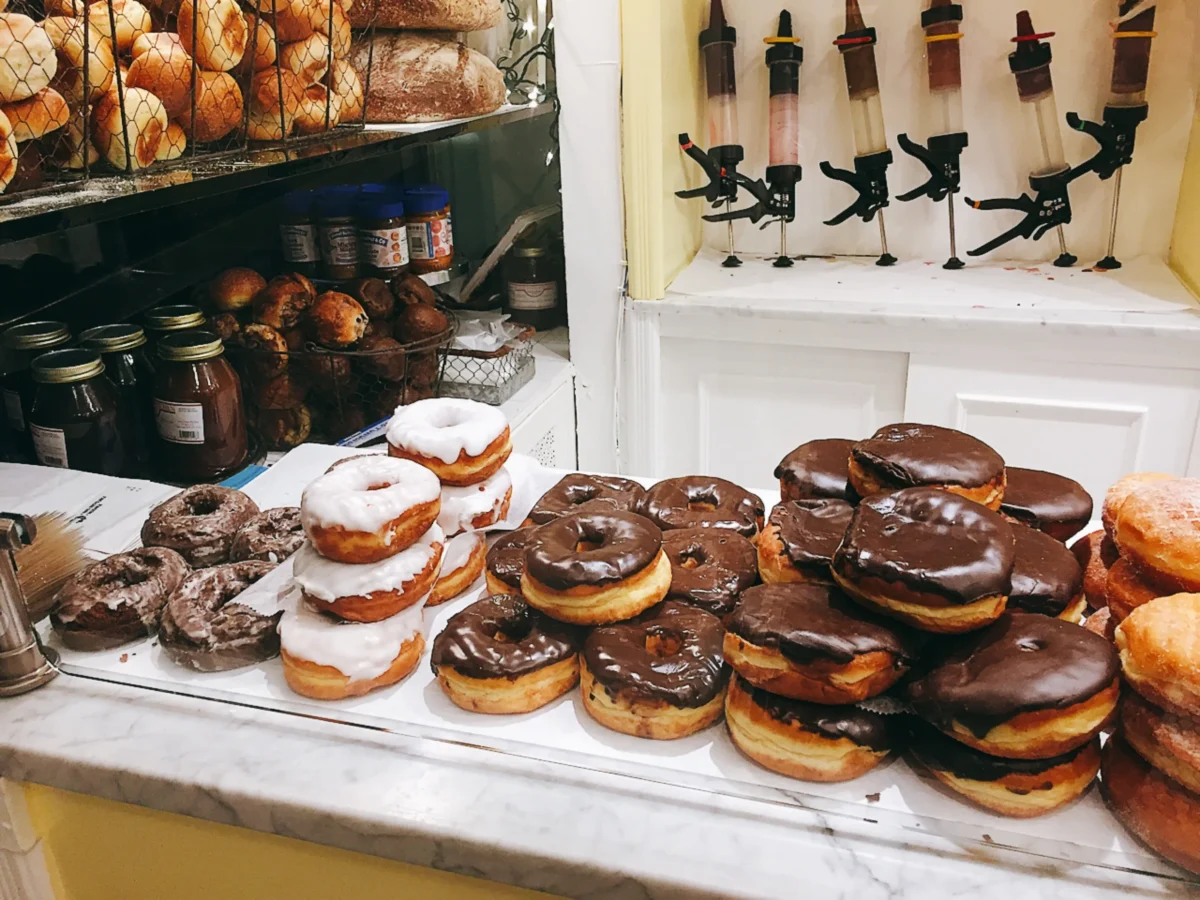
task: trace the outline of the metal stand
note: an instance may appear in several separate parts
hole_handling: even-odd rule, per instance
[[[25,597],[18,581],[12,552],[32,543],[37,533],[32,521],[20,515],[0,513],[0,696],[14,696],[31,691],[53,679],[58,673],[55,664],[58,660],[54,652],[42,649],[30,620]]]

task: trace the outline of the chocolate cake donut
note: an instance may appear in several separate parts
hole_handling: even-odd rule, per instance
[[[525,551],[531,537],[536,529],[530,525],[502,534],[487,551],[485,564],[487,588],[491,594],[500,595],[521,592],[521,578],[525,569]]]
[[[275,568],[275,564],[259,561],[248,561],[221,565],[192,573],[170,597],[163,612],[159,635],[161,648],[174,663],[199,671],[208,672],[224,671],[254,664],[278,655],[280,647],[277,626],[282,613],[266,617],[235,601],[236,597]]]
[[[1091,519],[1093,511],[1093,499],[1079,483],[1067,477],[1044,471],[1007,466],[1004,495],[1000,510],[1008,518],[1044,532],[1064,543],[1085,528]]]
[[[166,547],[179,553],[193,566],[199,568],[216,565],[228,561],[233,538],[237,531],[259,512],[257,505],[248,496],[237,490],[217,485],[199,485],[187,489],[152,509],[141,531],[142,543],[148,547]]]
[[[664,531],[677,528],[719,528],[733,530],[745,537],[753,537],[761,527],[765,509],[763,502],[758,496],[725,479],[706,476],[689,476],[663,480],[649,488],[641,503],[639,511]]]
[[[1019,523],[1011,523],[1014,536],[1015,559],[1007,608],[1056,617],[1075,623],[1080,622],[1087,605],[1083,592],[1083,571],[1073,553],[1051,535]]]
[[[849,464],[850,452],[855,442],[848,439],[820,439],[804,443],[784,457],[774,471],[774,476],[779,479],[781,496],[784,501],[827,498],[855,502],[858,498],[849,482]]]
[[[663,549],[672,566],[672,581],[665,598],[689,603],[722,618],[732,612],[742,592],[757,582],[758,574],[755,546],[749,540],[729,530],[690,528],[669,530],[663,534]]]
[[[635,511],[646,491],[638,482],[621,477],[572,473],[564,477],[537,501],[528,515],[529,522],[533,524],[545,524],[563,515],[579,511],[586,504],[588,510],[603,511]]]
[[[291,556],[304,544],[305,538],[302,526],[299,507],[277,507],[260,512],[252,518],[235,534],[230,551],[230,560],[234,562],[256,560],[279,563]]]
[[[768,583],[789,582],[833,583],[830,568],[832,557],[840,544],[853,515],[854,508],[845,500],[825,498],[782,502],[773,508],[757,544],[758,565],[763,581]]]
[[[108,649],[153,634],[157,631],[162,608],[190,571],[187,561],[173,550],[155,547],[138,549],[109,557],[86,567],[71,578],[58,590],[50,616],[53,628],[65,645],[74,650],[92,651]]]

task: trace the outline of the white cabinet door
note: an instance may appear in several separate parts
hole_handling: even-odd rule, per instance
[[[661,393],[657,408],[657,475],[711,474],[726,478],[750,488],[772,486],[774,468],[785,454],[801,443],[819,437],[865,437],[880,426],[900,419],[903,410],[907,353],[812,348],[775,344],[711,341],[663,337],[660,352]]]
[[[1099,503],[1108,485],[1132,471],[1161,471],[1181,475],[1188,473],[1200,404],[1200,371],[1095,364],[1083,365],[1005,356],[990,364],[966,358],[951,359],[913,354],[910,362],[905,419],[957,428],[978,437],[993,446],[1012,465],[1052,470],[1079,480]]]
[[[573,380],[566,380],[531,411],[524,415],[520,422],[513,425],[511,436],[514,452],[531,456],[546,466],[554,468],[573,469],[577,468],[575,398]]]

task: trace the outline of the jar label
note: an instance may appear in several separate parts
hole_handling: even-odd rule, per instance
[[[68,468],[67,449],[63,429],[49,428],[30,423],[30,430],[37,458],[40,464],[50,467]]]
[[[321,241],[321,256],[327,266],[353,266],[357,264],[358,260],[357,231],[352,224],[328,226],[321,229],[320,235]]]
[[[450,258],[453,253],[453,239],[452,228],[448,217],[436,217],[428,221],[407,223],[409,251],[413,260],[429,261],[439,258]]]
[[[316,235],[316,227],[310,224],[302,225],[285,225],[280,225],[280,231],[283,254],[285,260],[290,263],[302,263],[317,262],[319,258]]]
[[[359,230],[360,254],[366,263],[378,270],[399,269],[409,264],[409,252],[407,231],[404,225],[389,229]]]
[[[19,394],[15,391],[9,390],[3,390],[3,400],[6,417],[11,429],[20,432],[25,432],[25,423]]]
[[[196,403],[174,403],[155,398],[154,405],[157,432],[161,438],[171,443],[188,444],[203,444],[205,437],[204,432],[203,405]]]
[[[554,308],[558,301],[558,290],[556,282],[542,283],[520,283],[510,282],[508,286],[508,294],[509,306],[514,309],[525,310],[541,310]]]

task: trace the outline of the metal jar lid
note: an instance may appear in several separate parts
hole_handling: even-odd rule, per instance
[[[144,314],[145,327],[155,332],[172,332],[199,327],[205,324],[206,320],[202,312],[198,307],[187,304],[174,304],[156,307],[149,310]]]
[[[512,252],[515,257],[524,258],[537,258],[544,257],[547,252],[544,247],[536,246],[518,246],[513,248]]]
[[[78,336],[81,346],[103,353],[117,352],[131,350],[144,345],[147,341],[142,327],[132,324],[121,323],[95,327],[86,330]]]
[[[31,321],[12,326],[4,332],[3,343],[6,348],[14,350],[22,350],[49,349],[60,346],[70,341],[70,333],[65,323],[54,321]]]
[[[32,377],[35,382],[46,384],[66,384],[86,381],[101,374],[106,370],[99,354],[94,350],[75,348],[52,351],[36,357],[32,363]]]
[[[202,330],[194,330],[189,332],[164,336],[158,343],[158,355],[164,360],[176,362],[190,362],[211,359],[222,355],[224,349],[222,340],[214,333]]]

